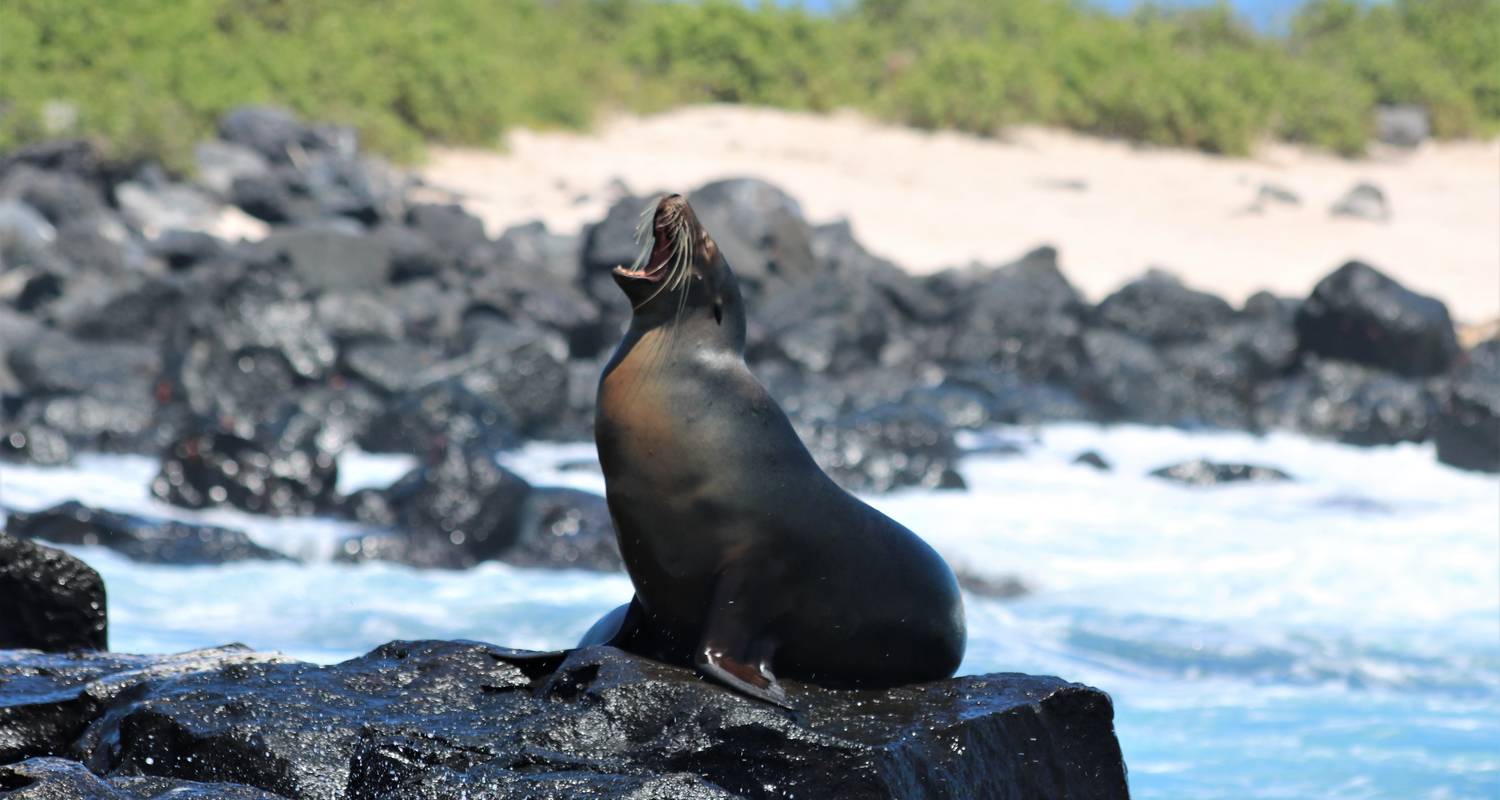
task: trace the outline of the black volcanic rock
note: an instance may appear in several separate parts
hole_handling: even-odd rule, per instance
[[[227,505],[248,512],[280,516],[309,514],[332,506],[338,467],[333,456],[310,441],[290,449],[270,449],[260,443],[230,433],[210,432],[190,434],[172,444],[163,458],[161,469],[150,485],[151,494],[167,502],[193,510]]]
[[[351,233],[327,227],[304,227],[276,231],[259,244],[271,257],[284,259],[301,282],[315,291],[347,292],[373,289],[388,283],[392,270],[392,254],[383,241],[377,237]]]
[[[386,453],[404,453],[423,457],[452,448],[504,449],[516,445],[519,440],[516,424],[510,413],[471,391],[458,378],[447,378],[422,387],[396,398],[371,418],[358,438],[359,446],[369,452]]]
[[[777,281],[791,282],[816,274],[818,268],[812,250],[812,233],[796,200],[774,185],[755,178],[733,178],[709,183],[689,193],[688,198],[703,225],[709,230],[738,277],[752,293]]]
[[[934,277],[939,295],[948,294],[958,310],[944,356],[949,363],[966,367],[989,366],[1018,374],[1027,380],[1073,384],[1079,382],[1085,363],[1081,338],[1089,312],[1081,297],[1058,269],[1056,250],[1045,246],[1029,253],[1014,263],[993,270]]]
[[[5,611],[0,616],[0,649],[27,648],[49,651],[102,650],[107,646],[107,627],[105,587],[99,574],[79,560],[61,551],[0,533],[0,597],[5,598]],[[6,749],[5,736],[0,733],[0,754]],[[0,713],[0,723],[6,718]]]
[[[959,452],[951,429],[937,416],[924,410],[896,404],[889,404],[843,416],[836,420],[807,426],[800,433],[810,452],[832,479],[851,491],[881,492],[912,487],[947,489],[965,489],[965,483],[955,468]]]
[[[954,310],[946,298],[938,296],[923,282],[893,263],[870,253],[859,243],[847,220],[819,226],[813,230],[812,249],[820,268],[841,276],[845,281],[866,283],[882,294],[905,319],[926,324],[946,323]]]
[[[0,764],[29,757],[63,756],[86,759],[88,754],[73,747],[89,726],[107,713],[111,704],[153,681],[168,680],[177,676],[248,664],[286,661],[281,656],[252,653],[240,644],[169,655],[133,655],[99,652],[71,652],[65,655],[50,655],[22,650],[0,650]],[[96,760],[107,763],[109,755],[102,752]]]
[[[530,486],[518,476],[498,465],[489,451],[449,447],[431,461],[413,470],[382,492],[396,523],[395,528],[405,536],[409,545],[397,560],[428,566],[465,567],[504,555],[517,541]]]
[[[443,257],[444,263],[456,264],[471,251],[489,243],[482,221],[459,206],[451,204],[415,204],[407,210],[405,222],[407,227],[431,243]]]
[[[1100,691],[1054,678],[1007,674],[966,677],[883,691],[832,691],[790,682],[787,687],[795,712],[750,700],[683,670],[602,647],[557,654],[526,653],[472,642],[393,642],[357,659],[326,667],[267,659],[233,649],[162,657],[0,655],[0,686],[14,715],[18,757],[65,752],[117,787],[122,778],[231,783],[291,798],[368,800],[527,797],[723,798],[728,797],[951,798],[981,796],[1123,798],[1129,796],[1109,698]]]
[[[476,397],[504,411],[507,419],[512,420],[523,434],[534,437],[551,428],[563,415],[566,406],[558,400],[567,397],[570,374],[567,364],[569,347],[560,334],[531,324],[517,325],[484,314],[465,321],[463,332],[463,351],[454,360],[456,381]]]
[[[8,353],[10,370],[30,394],[81,394],[105,391],[122,393],[135,392],[150,394],[144,388],[154,382],[161,370],[161,357],[153,347],[123,342],[83,342],[57,333],[49,332],[31,341],[26,347]]]
[[[1092,450],[1082,452],[1075,456],[1071,463],[1079,465],[1088,466],[1100,472],[1111,472],[1113,468],[1109,461],[1096,451]]]
[[[290,163],[298,155],[327,148],[330,144],[328,137],[315,128],[304,123],[290,111],[275,107],[246,105],[236,108],[221,118],[218,127],[219,137],[225,141],[251,149],[272,163]]]
[[[649,197],[625,197],[615,202],[608,211],[604,219],[587,228],[584,235],[580,278],[587,293],[606,311],[613,309],[627,321],[629,307],[609,274],[614,267],[631,265],[641,252],[642,244],[636,240],[635,233],[643,213],[651,202]]]
[[[1259,386],[1259,403],[1256,414],[1259,426],[1271,429],[1289,429],[1354,445],[1373,446],[1407,441],[1422,442],[1431,435],[1439,413],[1439,402],[1435,387],[1428,382],[1406,379],[1393,374],[1352,363],[1307,358],[1304,372]]]
[[[1150,472],[1151,476],[1191,486],[1204,486],[1246,482],[1282,482],[1294,480],[1291,476],[1277,468],[1252,465],[1214,462],[1203,459],[1199,459],[1159,468]]]
[[[830,273],[776,286],[759,305],[747,347],[747,358],[753,363],[784,358],[807,372],[841,374],[876,365],[888,337],[897,335],[900,321],[888,300],[866,282],[847,280],[841,276]]]
[[[243,532],[217,526],[192,524],[89,507],[76,501],[69,501],[38,512],[11,512],[6,524],[6,532],[21,539],[38,539],[57,544],[105,546],[135,561],[181,565],[214,564],[245,560],[286,560],[287,556],[256,544]]]
[[[984,398],[989,420],[996,423],[1032,425],[1048,422],[1095,419],[1095,411],[1089,407],[1073,388],[1053,383],[1027,380],[1014,373],[1005,370],[980,367],[952,370],[941,386],[946,389],[956,389],[975,392]]]
[[[209,783],[144,776],[119,776],[106,779],[99,778],[78,762],[55,758],[35,758],[0,767],[0,788],[8,789],[3,796],[9,800],[286,800],[282,796],[241,785],[222,783]]]
[[[1439,460],[1450,465],[1473,470],[1500,472],[1500,339],[1492,339],[1476,346],[1465,355],[1451,375],[1451,386],[1443,402],[1434,433]]]
[[[525,499],[517,540],[500,555],[500,560],[517,566],[604,571],[621,571],[623,566],[609,509],[603,497],[587,492],[561,488],[534,488]]]
[[[1302,352],[1327,358],[1354,362],[1412,377],[1436,375],[1446,371],[1459,353],[1454,327],[1443,302],[1414,292],[1367,264],[1353,260],[1320,281],[1296,313],[1296,327]]]
[[[34,464],[40,466],[55,466],[65,464],[72,459],[72,451],[67,440],[60,432],[41,424],[0,428],[0,461],[7,461]]]
[[[1098,317],[1101,322],[1158,345],[1174,342],[1206,338],[1211,332],[1229,322],[1234,315],[1233,309],[1220,297],[1186,288],[1172,275],[1159,271],[1151,271],[1145,276],[1127,284],[1103,300],[1098,307]]]

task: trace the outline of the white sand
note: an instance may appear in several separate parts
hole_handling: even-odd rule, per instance
[[[1064,272],[1089,297],[1097,300],[1152,265],[1170,269],[1188,283],[1238,302],[1261,288],[1299,297],[1347,258],[1361,257],[1418,290],[1444,299],[1459,321],[1478,322],[1500,317],[1500,141],[1430,144],[1411,152],[1386,150],[1362,160],[1347,160],[1283,145],[1267,145],[1253,159],[1223,158],[1193,152],[1143,148],[1052,130],[1013,130],[1003,141],[950,133],[933,134],[880,124],[850,113],[825,116],[732,106],[699,106],[644,118],[620,116],[588,134],[515,132],[503,151],[435,150],[422,173],[431,186],[453,192],[496,233],[508,225],[540,218],[553,230],[570,232],[602,217],[624,183],[633,193],[690,189],[716,178],[754,175],[778,184],[799,200],[814,223],[847,217],[866,247],[917,273],[976,261],[1002,263],[1043,242],[1059,247]],[[1328,209],[1353,186],[1367,180],[1384,190],[1393,216],[1387,223],[1332,217]],[[1272,204],[1260,213],[1248,210],[1267,181],[1299,195],[1300,205]]]

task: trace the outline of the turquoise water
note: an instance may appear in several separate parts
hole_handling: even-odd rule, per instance
[[[1500,480],[1441,467],[1426,446],[1358,449],[1300,439],[1079,425],[990,434],[1027,445],[1020,457],[974,456],[961,465],[972,489],[964,493],[911,492],[872,501],[922,534],[954,562],[979,573],[1020,575],[1035,591],[1012,603],[967,597],[971,639],[963,672],[1018,671],[1056,674],[1110,691],[1134,795],[1140,798],[1488,798],[1500,797]],[[620,576],[522,570],[493,564],[465,572],[423,572],[390,565],[341,566],[323,561],[349,525],[325,520],[264,520],[227,512],[193,515],[156,505],[143,492],[155,464],[139,457],[91,457],[64,471],[0,466],[0,502],[28,510],[72,497],[103,505],[214,521],[247,529],[261,542],[313,559],[311,563],[182,568],[134,565],[104,550],[74,549],[104,573],[110,594],[112,646],[121,651],[160,652],[237,641],[324,662],[346,658],[392,638],[471,638],[546,649],[570,644],[598,614],[629,597],[629,582]],[[1153,467],[1199,456],[1276,465],[1299,478],[1292,484],[1186,489],[1145,477]],[[597,474],[556,470],[556,464],[592,456],[591,446],[535,446],[506,460],[533,480],[598,490]],[[344,461],[345,488],[386,483],[406,467],[404,460],[360,455]],[[1099,450],[1117,469],[1107,475],[1069,463],[1083,449]]]

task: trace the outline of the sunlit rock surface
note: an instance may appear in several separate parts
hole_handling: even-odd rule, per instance
[[[317,666],[231,647],[160,657],[95,654],[51,655],[33,651],[0,652],[0,762],[22,762],[0,769],[0,791],[25,791],[24,797],[157,797],[175,787],[190,796],[318,798],[578,797],[689,798],[760,797],[916,798],[932,797],[1103,798],[1128,796],[1110,698],[1098,690],[1054,678],[1011,674],[974,676],[884,691],[838,692],[789,683],[794,712],[751,700],[681,670],[603,647],[543,655],[470,642],[393,642],[341,665]]]

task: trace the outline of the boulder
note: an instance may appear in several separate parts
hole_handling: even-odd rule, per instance
[[[265,171],[239,175],[232,180],[228,194],[229,201],[249,215],[273,225],[311,222],[319,218],[320,214],[305,176],[292,167],[276,166]]]
[[[194,336],[182,349],[175,352],[169,372],[171,376],[161,393],[171,402],[187,409],[192,416],[245,436],[250,436],[257,424],[273,415],[295,392],[298,385],[297,377],[284,355],[273,350],[255,347],[231,351],[210,337]]]
[[[236,179],[261,174],[269,169],[270,162],[257,151],[249,147],[219,140],[207,140],[195,145],[196,183],[222,198],[227,198]]]
[[[6,599],[5,613],[0,615],[0,649],[33,649],[54,652],[78,650],[102,650],[108,647],[105,586],[99,574],[78,559],[59,550],[0,533],[0,596]],[[0,757],[11,747],[4,732],[8,726],[0,725]],[[0,700],[0,722],[6,722],[5,701]]]
[[[1306,361],[1304,372],[1262,385],[1257,391],[1256,423],[1259,428],[1293,430],[1350,444],[1372,446],[1408,441],[1419,442],[1427,440],[1432,433],[1440,407],[1436,387],[1427,382],[1406,379],[1348,362],[1328,361],[1312,358]]]
[[[92,723],[107,713],[112,703],[153,681],[167,680],[176,676],[253,663],[285,661],[281,656],[252,653],[240,644],[170,655],[131,655],[115,653],[70,651],[65,655],[50,655],[20,650],[0,650],[0,764],[27,758],[68,755],[78,759],[87,756],[71,747]],[[107,762],[107,755],[102,753],[99,762]],[[1,781],[0,788],[11,788]]]
[[[1086,420],[1096,419],[1095,413],[1073,388],[1053,383],[1028,380],[1010,371],[985,367],[952,369],[941,385],[945,389],[951,389],[976,392],[984,399],[989,421],[1002,424],[1033,425],[1048,422]]]
[[[400,317],[382,301],[378,293],[354,291],[321,294],[316,300],[315,311],[319,323],[333,340],[345,348],[341,351],[347,356],[347,345],[365,342],[394,342],[402,337],[402,322]]]
[[[40,169],[28,164],[17,164],[0,173],[0,197],[18,200],[38,212],[52,225],[60,230],[69,223],[90,223],[106,217],[110,214],[100,189],[78,174]]]
[[[1096,451],[1092,450],[1088,450],[1080,453],[1073,458],[1071,463],[1090,467],[1101,472],[1110,472],[1113,468],[1111,464],[1106,458]]]
[[[48,509],[35,512],[11,512],[6,524],[5,532],[20,539],[37,539],[56,544],[107,547],[137,562],[182,565],[218,564],[246,560],[287,560],[287,556],[257,544],[241,531],[210,525],[193,524],[90,507],[76,501],[68,501]]]
[[[309,440],[289,449],[271,449],[255,441],[225,432],[192,433],[172,444],[163,457],[161,468],[149,487],[153,497],[189,509],[229,506],[248,512],[278,516],[310,514],[333,506],[338,465],[333,456]]]
[[[155,181],[127,181],[116,186],[114,190],[116,204],[126,222],[149,237],[155,237],[166,231],[174,229],[203,230],[212,226],[220,210],[218,202],[207,193],[191,185],[174,183],[163,179]]]
[[[626,321],[629,317],[629,305],[609,274],[616,266],[630,266],[642,251],[643,243],[636,238],[636,231],[644,212],[652,202],[652,198],[627,196],[615,202],[608,211],[604,219],[586,229],[583,242],[581,279],[585,290],[607,313],[614,309],[616,318]],[[738,274],[738,264],[731,264]],[[713,234],[717,240],[718,232],[714,229]]]
[[[134,387],[131,391],[115,394],[116,389],[102,384],[97,394],[60,396],[35,398],[28,402],[18,416],[20,426],[34,430],[51,430],[63,436],[70,445],[79,449],[109,452],[139,452],[150,449],[153,436],[157,433],[156,404],[147,387]]]
[[[1150,472],[1151,476],[1190,486],[1205,486],[1247,482],[1263,483],[1270,482],[1286,482],[1294,479],[1288,474],[1277,468],[1243,464],[1213,462],[1203,458],[1156,469]]]
[[[368,452],[385,453],[403,453],[424,457],[452,448],[477,448],[490,451],[510,448],[519,443],[518,426],[508,411],[495,405],[466,388],[459,379],[449,378],[420,387],[393,400],[371,418],[358,437],[359,446]]]
[[[185,270],[201,264],[209,263],[223,255],[227,248],[226,244],[210,234],[199,231],[192,231],[172,229],[166,231],[148,244],[148,250],[155,256],[163,260],[172,270]]]
[[[1350,361],[1390,371],[1409,378],[1445,373],[1460,351],[1447,307],[1439,300],[1413,292],[1371,266],[1359,261],[1350,261],[1320,281],[1296,313],[1295,324],[1301,351],[1326,358]]]
[[[1429,114],[1424,107],[1417,105],[1380,105],[1375,109],[1375,136],[1379,142],[1403,148],[1414,148],[1431,138],[1431,123]]]
[[[0,461],[33,464],[39,466],[60,466],[72,460],[72,450],[66,438],[59,432],[43,424],[34,424],[6,428],[0,427]]]
[[[869,253],[855,238],[850,224],[846,220],[819,226],[813,229],[812,250],[821,272],[831,272],[842,277],[846,283],[863,282],[880,292],[905,319],[924,324],[937,324],[947,322],[954,311],[947,299],[938,296],[923,282],[892,262]]]
[[[169,667],[170,657],[101,666],[98,657],[25,654],[0,662],[0,683],[24,674],[22,688],[6,693],[38,720],[53,711],[78,732],[68,754],[110,781],[125,777],[237,784],[294,799],[567,797],[700,798],[751,797],[928,798],[977,796],[1125,798],[1128,790],[1109,697],[1098,690],[1049,677],[1003,674],[964,677],[883,691],[834,691],[788,682],[793,712],[748,699],[682,670],[605,647],[543,655],[470,642],[392,642],[360,658],[329,666],[251,658],[242,651],[223,651]],[[17,727],[18,739],[45,755],[49,736],[27,722]]]
[[[451,366],[445,353],[435,346],[411,341],[368,341],[356,343],[344,348],[340,361],[345,373],[359,379],[383,395],[397,396],[420,389],[451,372]]]
[[[548,430],[562,417],[565,407],[558,401],[569,392],[568,345],[560,334],[529,324],[514,324],[485,315],[470,317],[463,326],[462,349],[451,368],[458,382],[475,396],[504,411],[524,435],[536,436]]]
[[[195,286],[175,275],[167,276],[129,274],[116,277],[84,276],[69,283],[64,297],[48,306],[45,314],[58,329],[85,341],[105,343],[129,342],[152,345],[162,341],[196,298]]]
[[[48,247],[57,237],[56,227],[37,211],[25,203],[18,200],[8,199],[0,199],[0,253],[20,249],[33,252]]]
[[[500,560],[515,566],[603,571],[621,571],[623,566],[609,509],[603,497],[587,492],[561,488],[535,488],[526,496],[516,541],[500,555]]]
[[[779,283],[766,296],[757,309],[746,350],[747,359],[754,365],[775,359],[786,359],[800,369],[813,373],[841,374],[878,365],[881,352],[890,336],[899,336],[900,319],[885,297],[867,283],[847,281],[835,274],[828,273],[799,281]]]
[[[519,541],[525,505],[531,489],[523,479],[498,465],[489,451],[451,447],[410,472],[382,492],[398,531],[406,538],[406,546],[396,559],[421,566],[466,567],[503,556]]]
[[[29,394],[150,394],[149,388],[161,373],[161,357],[154,347],[124,342],[83,342],[58,333],[48,333],[31,341],[30,345],[8,352],[9,368]]]
[[[380,239],[366,235],[358,235],[327,227],[304,227],[276,231],[259,244],[270,256],[285,259],[300,282],[315,292],[344,293],[363,290],[373,290],[386,284],[392,272],[392,255]]]
[[[65,138],[41,141],[19,147],[0,157],[0,176],[19,166],[25,166],[37,169],[70,174],[90,183],[99,183],[105,180],[105,159],[100,150],[100,143],[97,139],[75,138]]]
[[[1000,268],[968,273],[933,276],[930,284],[940,296],[947,296],[957,311],[943,357],[948,363],[962,367],[992,366],[1031,381],[1071,385],[1077,382],[1086,362],[1081,337],[1089,312],[1081,297],[1058,270],[1056,250],[1044,246],[1025,255],[1018,261]]]
[[[793,281],[817,274],[818,267],[812,251],[812,233],[796,200],[779,188],[762,180],[751,178],[734,178],[712,182],[691,192],[687,197],[703,225],[709,230],[742,283],[747,284],[752,293],[777,281]]]
[[[922,410],[894,403],[846,415],[834,421],[804,426],[801,436],[818,463],[835,481],[851,491],[884,492],[902,488],[961,489],[966,485],[955,468],[959,452],[951,431],[939,417]]]
[[[1346,217],[1376,222],[1387,222],[1391,217],[1391,211],[1385,194],[1379,187],[1371,183],[1359,183],[1334,203],[1330,210],[1331,215],[1337,217]]]
[[[218,127],[219,137],[226,142],[247,148],[272,163],[288,164],[310,153],[336,148],[341,142],[329,130],[307,125],[291,112],[282,108],[262,106],[242,106],[231,111],[220,120]]]
[[[1205,339],[1232,320],[1235,312],[1226,302],[1217,296],[1187,288],[1173,276],[1165,272],[1153,270],[1144,277],[1131,282],[1104,299],[1098,307],[1097,317],[1099,322],[1135,336],[1154,345],[1160,345]]]
[[[1452,373],[1449,389],[1444,398],[1434,431],[1438,457],[1441,462],[1466,469],[1500,473],[1500,339],[1491,339],[1478,345],[1469,351]]]
[[[1084,397],[1094,409],[1094,415],[1107,421],[1125,421],[1177,425],[1200,425],[1218,420],[1205,420],[1200,412],[1198,389],[1190,378],[1164,358],[1165,353],[1132,335],[1108,328],[1086,330],[1081,339],[1089,370],[1080,377]],[[1234,418],[1236,410],[1231,403],[1225,415]]]
[[[431,244],[441,256],[443,263],[457,265],[471,252],[490,243],[481,220],[455,204],[424,204],[413,204],[407,209],[405,220],[406,226]]]

